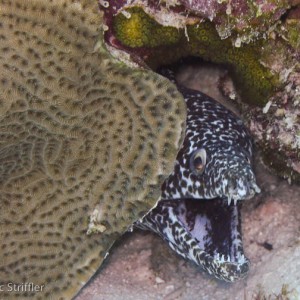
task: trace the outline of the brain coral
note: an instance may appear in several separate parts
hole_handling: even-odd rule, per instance
[[[1,292],[1,297],[14,299],[18,296],[39,299],[51,298],[56,299],[71,298],[96,271],[113,241],[125,231],[132,222],[153,206],[160,193],[160,185],[172,166],[184,127],[185,107],[181,97],[172,84],[148,70],[134,70],[113,59],[98,40],[101,21],[96,1],[50,0],[0,0],[0,176],[0,231],[1,235],[0,270],[1,284],[32,282],[36,285],[44,285],[43,291],[38,293],[31,291],[20,293]],[[92,224],[90,230],[93,234],[87,234],[87,228]]]

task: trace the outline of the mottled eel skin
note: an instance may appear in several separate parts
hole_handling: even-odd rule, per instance
[[[187,124],[184,141],[177,156],[173,171],[163,184],[161,198],[156,207],[149,212],[137,225],[138,227],[151,230],[159,234],[177,253],[201,266],[209,273],[220,279],[231,282],[245,277],[249,269],[249,260],[244,256],[240,224],[239,200],[249,199],[259,191],[251,165],[253,149],[252,141],[247,129],[239,118],[230,111],[203,93],[176,85],[184,97],[187,107]],[[173,72],[165,68],[160,73],[176,84]]]

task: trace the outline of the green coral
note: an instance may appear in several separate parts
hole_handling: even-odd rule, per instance
[[[259,59],[261,55],[260,50],[263,46],[264,41],[256,41],[255,44],[243,45],[239,48],[232,46],[232,39],[220,39],[219,34],[211,22],[204,22],[189,26],[184,30],[160,25],[140,8],[135,7],[127,10],[125,15],[121,13],[116,16],[114,20],[114,31],[117,38],[123,45],[133,48],[145,47],[152,49],[148,58],[147,63],[153,67],[158,65],[171,63],[182,57],[189,56],[196,56],[214,63],[227,65],[232,72],[234,78],[237,86],[241,87],[241,93],[243,97],[248,103],[261,106],[265,105],[269,98],[279,86],[279,81],[277,75],[272,74],[269,70],[260,63]]]

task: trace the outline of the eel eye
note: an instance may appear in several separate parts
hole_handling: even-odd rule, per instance
[[[201,148],[203,149],[196,150],[192,156],[191,159],[191,168],[197,175],[201,175],[204,171],[205,168],[207,155],[205,149]]]

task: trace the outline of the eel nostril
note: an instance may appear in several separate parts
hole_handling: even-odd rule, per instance
[[[261,191],[261,190],[257,184],[255,183],[257,182],[253,182],[252,187],[252,188],[256,193],[260,193]]]

